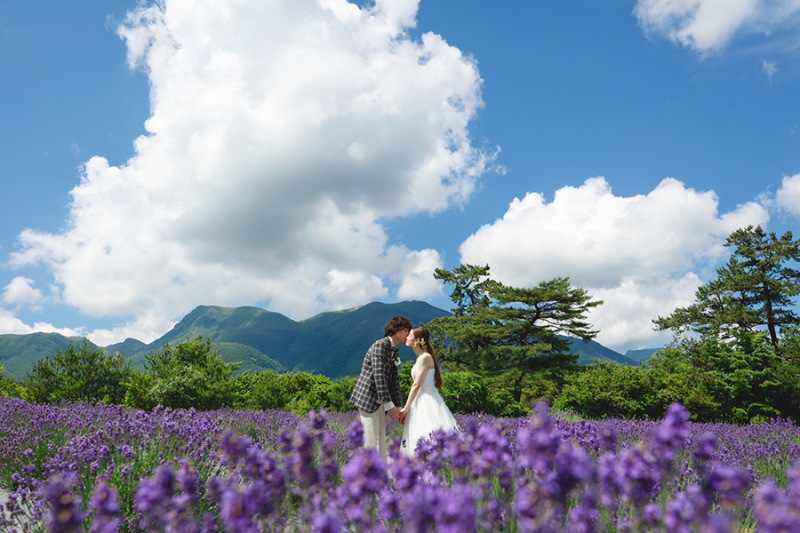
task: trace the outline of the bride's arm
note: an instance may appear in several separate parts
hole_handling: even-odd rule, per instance
[[[409,395],[406,403],[402,412],[406,412],[416,399],[420,390],[425,376],[429,369],[433,368],[433,362],[431,357],[427,356],[422,358],[421,364],[413,383],[409,391]]]

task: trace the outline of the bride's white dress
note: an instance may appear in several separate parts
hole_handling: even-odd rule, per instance
[[[451,431],[457,427],[457,422],[436,388],[434,381],[435,369],[429,369],[425,374],[421,389],[413,403],[409,406],[403,432],[404,445],[403,452],[409,457],[413,457],[418,441],[427,437],[435,430]],[[419,363],[415,363],[411,370],[412,383],[416,376]]]

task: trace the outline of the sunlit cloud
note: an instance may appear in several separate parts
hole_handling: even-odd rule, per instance
[[[439,259],[435,252],[389,246],[384,220],[433,213],[467,203],[496,155],[473,147],[468,127],[482,105],[481,80],[475,61],[431,32],[413,40],[406,31],[416,25],[417,0],[380,0],[365,9],[341,0],[274,0],[242,3],[231,0],[166,1],[139,5],[117,28],[128,49],[128,63],[149,77],[152,115],[145,123],[147,134],[135,140],[135,156],[121,166],[112,166],[99,154],[83,164],[79,185],[73,189],[65,229],[55,234],[28,229],[19,235],[20,249],[11,256],[10,266],[42,265],[49,270],[61,301],[91,316],[118,318],[118,326],[89,334],[91,339],[108,343],[131,337],[152,341],[198,304],[262,305],[296,319],[377,299],[435,296],[442,290],[436,283],[419,281]]]
[[[41,305],[45,298],[40,290],[33,287],[34,281],[29,278],[19,276],[12,279],[10,283],[3,288],[2,298],[2,302],[20,307],[24,306],[29,308],[34,311],[42,310]]]
[[[796,0],[638,0],[633,12],[646,34],[663,36],[676,43],[705,55],[719,51],[729,44],[737,35],[754,34],[770,35],[778,30],[786,29],[796,38],[800,24],[800,1]]]
[[[665,179],[649,194],[629,197],[615,196],[606,180],[600,177],[588,179],[579,187],[562,187],[549,203],[541,193],[530,192],[522,200],[514,199],[502,219],[483,226],[460,246],[462,262],[473,264],[489,264],[493,278],[513,286],[528,287],[556,277],[569,277],[573,285],[586,288],[594,299],[606,302],[591,312],[592,323],[602,331],[596,340],[606,346],[624,349],[657,346],[669,339],[652,331],[652,320],[692,301],[695,291],[727,253],[723,245],[726,237],[735,230],[748,225],[766,224],[769,219],[768,210],[757,202],[749,202],[728,213],[718,213],[718,199],[714,191],[696,191],[673,179]]]

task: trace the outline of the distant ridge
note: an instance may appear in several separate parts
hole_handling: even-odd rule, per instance
[[[631,366],[638,366],[638,362],[613,350],[609,349],[594,341],[585,342],[579,339],[570,338],[572,353],[578,355],[578,365],[587,366],[596,361],[608,361]]]
[[[71,343],[76,346],[83,343],[84,339],[80,337],[67,337],[57,333],[44,333],[39,332],[25,335],[16,335],[12,334],[0,335],[0,362],[10,375],[23,379],[32,368],[34,362],[47,356],[54,354],[58,349],[65,350]]]
[[[172,345],[201,336],[211,340],[212,347],[227,362],[241,362],[240,371],[256,372],[267,369],[279,372],[305,372],[322,374],[332,378],[357,374],[360,370],[364,354],[370,345],[382,335],[385,322],[394,315],[406,316],[414,324],[427,323],[437,317],[450,316],[449,312],[420,301],[407,301],[391,304],[376,302],[346,310],[326,312],[301,321],[295,321],[281,314],[254,307],[198,306],[163,336],[148,344],[132,338],[104,347],[105,351],[120,352],[129,358],[135,369],[143,370],[147,354],[160,350],[166,342]],[[36,333],[28,335],[0,335],[0,360],[9,374],[24,379],[36,360],[53,354],[58,349],[66,349],[70,343],[77,345],[85,341],[81,337],[67,337],[54,333]],[[577,355],[579,364],[588,365],[595,361],[607,361],[636,366],[638,360],[611,350],[594,341],[585,342],[570,338],[572,352]],[[411,350],[402,345],[399,355],[404,362],[413,358]]]
[[[631,359],[638,364],[641,359],[642,363],[647,363],[654,354],[663,348],[645,348],[647,349],[629,350],[625,353],[625,357]]]
[[[397,315],[406,316],[413,324],[425,323],[439,316],[451,314],[419,300],[392,304],[373,303],[347,310],[322,313],[300,322],[294,321],[283,315],[254,307],[229,308],[216,306],[199,306],[162,337],[129,355],[134,366],[141,367],[145,361],[145,354],[158,350],[166,343],[175,344],[201,335],[211,340],[213,346],[224,360],[231,362],[242,362],[241,370],[257,371],[267,369],[283,372],[303,371],[337,377],[359,373],[365,352],[383,333],[383,326],[388,319]],[[408,360],[414,356],[409,348],[401,347],[401,359]]]

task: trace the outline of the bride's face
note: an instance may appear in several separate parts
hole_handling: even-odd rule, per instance
[[[407,337],[405,342],[406,346],[411,347],[413,348],[415,340],[414,334],[413,331],[410,331]]]

